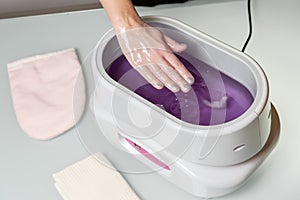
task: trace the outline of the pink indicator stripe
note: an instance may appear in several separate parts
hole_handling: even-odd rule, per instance
[[[164,168],[165,169],[170,170],[170,167],[155,157],[150,153],[143,148],[138,145],[129,139],[127,138],[125,138],[126,141],[140,153],[159,166]]]

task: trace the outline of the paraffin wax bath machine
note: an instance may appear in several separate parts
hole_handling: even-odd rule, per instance
[[[113,30],[108,31],[101,39],[95,49],[92,60],[92,66],[96,88],[91,98],[90,106],[103,133],[112,145],[124,151],[132,154],[150,169],[155,170],[175,185],[194,195],[207,198],[221,196],[229,193],[240,187],[270,153],[276,144],[279,134],[279,121],[276,110],[269,101],[269,91],[267,79],[263,71],[255,61],[243,53],[209,36],[174,19],[163,17],[148,16],[144,17],[145,21],[176,41],[187,44],[188,49],[175,55],[195,77],[195,81],[190,92],[186,93],[181,92],[173,93],[167,89],[157,90],[147,83],[128,63],[121,51]]]

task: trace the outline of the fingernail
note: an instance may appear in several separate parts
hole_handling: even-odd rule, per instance
[[[155,83],[155,86],[158,88],[163,88],[164,85],[161,83]]]
[[[185,48],[186,49],[187,48],[187,44],[183,43],[179,44],[183,47],[181,48]]]
[[[191,87],[189,84],[184,84],[182,90],[183,92],[188,93],[186,92],[190,91]]]
[[[194,78],[189,77],[185,79],[187,80],[186,81],[191,85],[193,84],[195,80],[194,79]]]
[[[172,87],[171,85],[171,89],[173,92],[177,92],[181,89],[176,85],[173,85]]]

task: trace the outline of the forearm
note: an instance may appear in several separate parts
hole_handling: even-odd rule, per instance
[[[108,15],[112,24],[116,31],[120,31],[123,28],[130,28],[142,25],[143,23],[132,3],[131,0],[100,0],[101,3]]]

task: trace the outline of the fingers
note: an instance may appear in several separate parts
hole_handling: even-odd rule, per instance
[[[170,76],[170,79],[174,81],[180,88],[183,92],[187,93],[191,88],[190,84],[189,84],[180,76],[176,70],[171,67],[163,65],[162,67],[161,65],[161,69],[165,72],[164,73],[168,75],[169,78]]]
[[[154,88],[158,89],[162,89],[164,86],[164,84],[157,78],[153,74],[148,68],[147,66],[139,66],[135,68],[144,78],[145,80],[151,84]]]
[[[170,64],[181,76],[188,84],[192,85],[194,82],[195,81],[193,76],[192,75],[179,60],[175,55],[169,52],[167,52],[163,54],[165,58]]]
[[[190,85],[194,83],[194,79],[192,75],[179,60],[175,55],[168,52],[163,56],[166,58],[166,59],[174,68],[189,85],[190,83]],[[180,52],[184,51],[187,47],[187,45],[185,44],[180,44],[169,37],[165,35],[164,36],[166,41],[170,47],[173,51],[174,52]],[[180,84],[181,89],[184,91],[182,87],[184,87],[187,91],[188,87],[188,86],[181,81]],[[176,76],[177,72],[175,75],[172,71],[172,74],[177,78],[175,79],[180,79]]]
[[[174,52],[181,52],[185,50],[186,50],[187,46],[187,45],[183,43],[181,44],[180,44],[169,37],[165,35],[164,36],[164,37],[168,45],[172,50]]]
[[[161,69],[161,67],[155,64],[149,64],[148,66],[153,74],[157,77],[156,78],[160,80],[170,91],[174,92],[178,92],[180,89],[174,81]]]
[[[155,58],[155,62],[151,59],[136,67],[135,68],[151,85],[157,89],[162,89],[165,85],[171,92],[177,92],[181,90],[186,93],[191,89],[191,84],[195,81],[192,75],[178,59],[173,53],[169,52],[158,51],[150,52],[151,56],[148,58]]]

